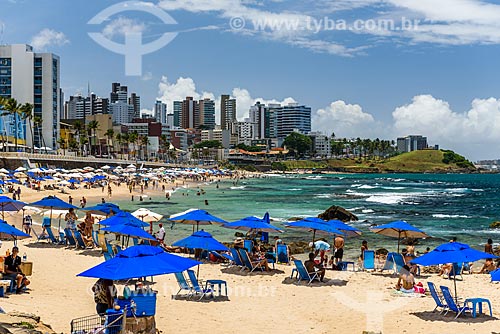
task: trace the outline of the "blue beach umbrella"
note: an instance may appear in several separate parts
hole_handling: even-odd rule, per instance
[[[150,225],[146,223],[133,216],[130,212],[121,211],[111,217],[108,218],[101,221],[100,224],[109,226],[116,225],[126,225],[138,227],[146,227]]]
[[[326,224],[344,233],[346,237],[353,237],[358,236],[362,234],[361,230],[360,230],[345,223],[339,220],[330,220],[326,222]]]
[[[330,234],[339,235],[344,235],[343,232],[335,228],[331,225],[327,224],[327,222],[317,217],[308,217],[301,220],[294,222],[286,224],[285,227],[292,228],[296,228],[305,229],[313,232],[313,243],[315,240],[315,236],[317,231]]]
[[[455,242],[448,242],[450,243],[445,243],[437,247],[430,252],[414,259],[409,262],[425,266],[452,263],[464,263],[473,262],[481,259],[494,258],[498,258],[495,255],[476,250],[472,248],[467,244]],[[455,292],[455,296],[457,299],[456,282],[456,275],[454,275]]]
[[[500,281],[500,269],[496,269],[496,270],[490,272],[491,278],[492,283],[494,281]]]
[[[57,209],[61,210],[73,208],[73,209],[77,209],[79,208],[62,200],[55,196],[47,196],[41,200],[28,204],[31,206],[37,207],[45,209],[50,209],[50,222],[52,219],[52,211],[53,209]],[[59,230],[60,228],[60,219],[59,221]]]
[[[222,227],[233,229],[249,231],[274,232],[284,232],[279,228],[270,224],[269,213],[268,215],[267,211],[263,218],[259,218],[254,216],[246,217],[240,220],[232,222],[222,225]]]
[[[111,203],[101,203],[94,206],[85,208],[82,210],[89,211],[94,214],[99,214],[110,215],[108,214],[113,213],[115,214],[121,211],[118,205]]]
[[[177,241],[172,244],[172,246],[183,247],[191,249],[201,249],[211,251],[227,251],[230,249],[215,239],[210,233],[201,230],[194,233],[190,236],[186,238]]]
[[[400,241],[401,237],[408,238],[425,238],[429,236],[426,233],[419,229],[412,226],[405,221],[399,220],[401,221],[396,221],[386,224],[370,228],[372,232],[383,235],[393,237],[398,237],[398,247],[397,251],[399,252]]]
[[[4,219],[4,212],[7,211],[18,211],[22,209],[25,205],[28,205],[25,203],[20,201],[14,200],[12,198],[5,196],[0,196],[0,205],[2,212],[2,219]]]
[[[179,215],[174,215],[169,218],[169,220],[177,223],[188,224],[193,225],[193,231],[194,229],[194,225],[196,225],[198,231],[199,225],[226,224],[227,222],[222,219],[212,215],[204,210],[193,210],[186,213]]]
[[[130,237],[136,237],[142,239],[152,240],[156,240],[157,239],[141,228],[134,225],[131,225],[126,223],[126,224],[113,225],[103,228],[102,231],[104,231],[113,233]]]
[[[19,239],[30,238],[31,236],[16,228],[10,225],[5,221],[4,220],[0,220],[0,239],[5,240],[9,240],[13,239],[15,244],[17,243],[17,239]]]
[[[99,278],[114,280],[122,280],[149,276],[153,276],[181,272],[197,265],[201,264],[201,262],[165,252],[162,248],[154,246],[139,245],[130,247],[120,252],[113,258],[79,274],[76,276]]]

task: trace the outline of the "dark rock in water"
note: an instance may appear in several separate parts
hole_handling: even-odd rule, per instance
[[[489,227],[492,228],[500,228],[500,221],[496,221],[492,223],[491,223]]]
[[[292,222],[293,222],[302,220],[304,218],[298,217],[292,217],[286,220]]]
[[[347,210],[339,206],[333,205],[331,207],[327,209],[324,213],[318,215],[318,217],[324,220],[329,221],[327,220],[337,219],[343,221],[343,222],[356,221],[358,220],[358,217]]]

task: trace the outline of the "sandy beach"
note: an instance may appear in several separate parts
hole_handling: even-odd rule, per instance
[[[474,319],[469,316],[454,320],[451,313],[445,317],[433,311],[435,304],[431,297],[408,297],[395,293],[393,288],[397,281],[397,277],[388,272],[380,273],[327,271],[325,283],[297,284],[290,276],[293,266],[277,264],[275,270],[269,273],[247,273],[218,264],[203,264],[200,269],[200,279],[221,279],[227,282],[229,297],[198,301],[175,300],[170,297],[178,291],[178,286],[173,275],[156,276],[153,289],[158,291],[157,312],[156,316],[157,328],[164,332],[189,333],[206,333],[211,331],[221,333],[250,333],[261,332],[288,333],[292,330],[298,333],[361,333],[365,330],[386,333],[488,333],[500,327],[500,302],[499,285],[490,283],[490,276],[477,274],[464,275],[464,280],[457,282],[458,296],[463,297],[484,297],[491,301],[493,309],[493,318],[482,315]],[[76,250],[70,247],[48,244],[46,240],[38,242],[33,238],[19,241],[20,254],[27,253],[29,261],[34,262],[30,288],[27,293],[0,298],[0,305],[6,312],[17,311],[33,313],[38,315],[57,332],[69,333],[71,319],[96,313],[91,288],[96,279],[76,277],[77,274],[104,261],[99,249]],[[86,196],[89,206],[98,203],[102,197],[109,198],[99,189],[79,189],[71,192],[77,205],[81,196]],[[38,192],[24,189],[20,200],[31,202],[54,193],[66,201],[69,195],[51,191]],[[416,279],[427,287],[427,281],[453,288],[453,281],[433,275],[425,275]],[[130,197],[128,190],[124,184],[120,187],[113,187],[113,196],[110,200]],[[20,227],[20,214],[5,217],[8,222]],[[13,242],[4,242],[0,252],[12,247]],[[123,286],[117,286],[120,294]]]

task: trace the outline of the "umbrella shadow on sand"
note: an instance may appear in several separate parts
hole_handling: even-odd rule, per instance
[[[32,248],[38,248],[42,249],[51,248],[59,248],[57,249],[70,248],[63,244],[59,244],[40,242],[35,242],[33,243],[29,243],[24,245],[23,247]]]
[[[89,256],[98,257],[103,257],[103,254],[101,249],[100,248],[97,248],[93,249],[86,249],[79,252],[79,255]]]
[[[415,316],[423,320],[427,321],[451,323],[465,323],[469,324],[480,323],[491,321],[499,320],[496,316],[490,317],[489,315],[481,314],[477,314],[476,318],[472,318],[469,313],[469,315],[465,315],[455,319],[456,313],[450,312],[445,316],[437,312],[427,311],[421,312],[411,312],[410,314]]]
[[[282,270],[276,269],[271,269],[271,271],[262,271],[258,269],[254,270],[253,272],[249,273],[247,269],[243,270],[243,271],[238,267],[232,266],[234,267],[230,267],[221,269],[221,272],[227,274],[232,274],[242,276],[254,275],[255,274],[269,276],[273,276],[277,274],[282,274],[286,273]]]
[[[348,282],[349,281],[338,279],[334,279],[324,278],[324,282],[320,282],[316,280],[314,281],[309,285],[307,285],[307,282],[302,280],[298,282],[296,278],[294,278],[286,277],[282,282],[282,284],[313,287],[335,286],[346,286]]]
[[[219,296],[215,293],[212,298],[212,296],[206,296],[204,297],[200,300],[199,296],[194,296],[190,298],[189,297],[188,295],[181,295],[175,296],[177,295],[172,295],[171,300],[176,300],[190,302],[210,303],[211,302],[225,302],[230,301],[230,300],[228,296]]]

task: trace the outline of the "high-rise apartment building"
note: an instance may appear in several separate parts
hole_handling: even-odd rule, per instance
[[[173,101],[173,123],[174,127],[181,127],[181,123],[182,105],[182,101]]]
[[[60,60],[58,56],[51,53],[35,53],[30,45],[22,44],[15,44],[13,45],[0,45],[0,95],[8,98],[13,97],[20,103],[33,103],[33,117],[41,120],[40,125],[35,125],[32,120],[20,120],[18,116],[8,115],[0,117],[0,132],[10,143],[14,142],[14,137],[18,138],[18,144],[24,143],[28,146],[32,145],[39,147],[47,146],[56,149],[56,143],[60,133],[59,121],[61,112],[60,65]],[[26,124],[27,121],[32,124]]]
[[[311,132],[311,108],[304,105],[300,105],[296,103],[289,103],[288,105],[275,108],[276,111],[277,137],[280,143],[290,134],[295,131],[306,134]]]
[[[410,135],[403,137],[397,138],[397,150],[400,152],[409,152],[417,150],[423,150],[427,148],[428,148],[427,138],[420,135]]]
[[[123,86],[119,83],[112,83],[112,90],[110,94],[110,103],[112,104],[118,101],[121,101],[125,103],[128,103],[128,88],[127,86]]]
[[[198,103],[192,99],[194,97],[186,97],[186,99],[182,101],[182,106],[180,123],[182,128],[186,129],[190,128],[193,129],[199,126],[199,110]]]
[[[198,104],[199,112],[199,123],[205,127],[205,129],[211,130],[215,129],[215,101],[208,98],[206,98],[202,100],[199,100]]]
[[[131,93],[131,95],[129,99],[128,100],[128,104],[132,106],[134,111],[133,114],[133,118],[140,118],[140,112],[141,108],[140,105],[140,96],[139,96],[135,93]]]
[[[221,95],[220,115],[221,117],[221,129],[229,129],[231,123],[236,122],[236,101],[235,99],[231,99],[229,95]]]
[[[159,123],[166,124],[167,122],[167,105],[161,101],[160,100],[156,100],[154,108],[154,116]]]

